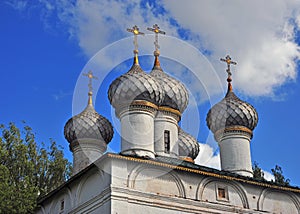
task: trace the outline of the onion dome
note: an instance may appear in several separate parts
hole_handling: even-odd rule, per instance
[[[156,105],[160,105],[163,99],[164,95],[162,88],[157,80],[148,74],[144,72],[138,63],[137,54],[134,58],[134,63],[130,69],[126,74],[122,75],[113,81],[110,86],[108,92],[108,97],[111,104],[114,108],[118,108],[122,106],[126,106],[130,105],[133,101],[137,100],[141,100],[150,102]]]
[[[138,100],[147,101],[156,105],[160,105],[164,97],[164,93],[162,88],[157,80],[153,77],[143,71],[138,62],[137,37],[137,35],[144,35],[139,30],[137,26],[134,26],[133,29],[126,29],[130,32],[134,33],[134,42],[135,46],[134,53],[134,61],[132,66],[128,72],[114,80],[111,84],[108,91],[108,97],[110,102],[113,107],[117,109],[120,107],[130,105],[134,101]]]
[[[69,143],[73,142],[74,140],[83,139],[87,139],[87,138],[91,139],[104,140],[104,142],[108,144],[111,140],[113,136],[113,128],[111,124],[107,119],[96,112],[92,104],[88,104],[87,106],[80,114],[76,115],[68,120],[64,128],[64,133],[65,137]]]
[[[184,85],[180,82],[174,78],[165,73],[162,69],[158,58],[159,56],[159,52],[155,50],[154,54],[155,56],[155,60],[153,68],[151,72],[150,73],[151,76],[155,77],[163,88],[165,95],[161,105],[162,106],[170,107],[179,111],[182,113],[186,108],[188,104],[189,96],[188,92]]]
[[[188,104],[189,96],[188,92],[184,85],[182,83],[168,75],[164,72],[163,71],[160,65],[159,58],[159,54],[158,34],[167,34],[163,31],[159,29],[161,28],[156,24],[155,25],[154,23],[153,28],[148,28],[146,29],[155,33],[155,39],[154,46],[155,44],[155,49],[154,53],[155,59],[154,65],[152,70],[150,73],[151,76],[155,77],[163,88],[165,95],[163,100],[161,104],[161,106],[168,107],[177,110],[181,113],[185,110]]]
[[[214,133],[219,130],[232,126],[242,126],[247,128],[252,131],[256,127],[258,120],[258,116],[256,111],[254,107],[248,103],[241,100],[236,96],[232,90],[229,90],[224,98],[218,103],[213,106],[209,111],[207,117],[207,124],[209,129]]]
[[[64,130],[64,135],[68,142],[71,143],[76,140],[84,139],[88,139],[103,140],[107,144],[110,142],[113,136],[113,128],[111,124],[107,119],[96,112],[92,103],[92,98],[91,83],[90,81],[89,87],[90,87],[88,103],[87,107],[80,113],[69,119],[65,125]],[[95,77],[89,71],[88,76],[90,79]]]
[[[200,150],[199,143],[194,137],[189,134],[185,132],[180,128],[179,129],[178,136],[178,140],[179,156],[182,157],[188,157],[192,159],[193,161],[198,155]]]
[[[232,79],[231,80],[230,66],[227,70],[228,74],[228,90],[226,96],[218,103],[213,106],[209,111],[206,119],[208,128],[215,133],[219,130],[227,129],[231,127],[235,129],[234,127],[244,127],[248,129],[252,132],[256,126],[258,122],[258,115],[254,107],[250,104],[246,102],[239,99],[233,92],[231,83]],[[226,57],[226,62],[232,64],[231,60],[229,56]]]

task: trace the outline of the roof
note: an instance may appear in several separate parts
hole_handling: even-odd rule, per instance
[[[300,188],[287,185],[285,186],[276,184],[272,181],[261,180],[232,173],[227,171],[223,171],[208,167],[203,166],[179,159],[169,157],[157,156],[156,159],[147,159],[139,157],[129,156],[112,153],[107,153],[101,157],[94,163],[90,165],[81,171],[70,178],[70,179],[54,190],[43,196],[38,199],[38,204],[40,204],[44,201],[52,196],[58,192],[62,189],[81,177],[94,168],[97,167],[97,163],[101,162],[107,159],[117,159],[124,160],[146,164],[163,167],[170,168],[176,170],[184,171],[190,173],[194,173],[226,180],[235,181],[248,184],[253,185],[269,188],[300,193]]]

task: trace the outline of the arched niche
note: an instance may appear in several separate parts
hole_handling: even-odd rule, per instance
[[[103,177],[103,173],[98,170],[93,170],[93,171],[83,178],[78,186],[76,196],[77,194],[77,198],[76,203],[77,205],[85,202],[95,197],[101,193],[106,187],[107,185]]]
[[[139,191],[144,192],[153,193],[159,195],[170,196],[185,197],[185,192],[184,187],[178,175],[174,171],[162,169],[157,167],[142,166],[138,166],[132,170],[129,175],[127,183],[128,187]]]
[[[282,214],[280,213],[289,214],[299,214],[300,212],[300,205],[299,201],[295,195],[293,193],[289,192],[284,192],[279,190],[269,189],[265,189],[261,194],[259,198],[258,205],[258,210],[267,211],[273,213],[277,213]]]
[[[67,188],[62,189],[62,191],[54,198],[53,199],[50,209],[50,213],[63,213],[70,209],[73,205],[72,200],[72,196],[69,188],[65,187]]]
[[[198,200],[217,203],[221,203],[235,206],[245,208],[249,208],[249,206],[246,191],[243,187],[243,186],[236,182],[232,181],[223,180],[215,178],[205,178],[199,183],[196,194],[196,199]]]

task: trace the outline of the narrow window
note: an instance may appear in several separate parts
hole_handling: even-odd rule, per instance
[[[228,189],[228,187],[226,186],[221,185],[217,185],[216,188],[216,194],[217,200],[229,202]]]
[[[64,200],[61,200],[60,207],[60,211],[63,211],[64,209]]]
[[[166,130],[164,132],[164,139],[165,153],[169,154],[170,152],[170,131]]]
[[[224,188],[218,188],[218,197],[221,199],[226,199],[226,193]]]

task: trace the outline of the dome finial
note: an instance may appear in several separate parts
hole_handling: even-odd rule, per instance
[[[153,28],[149,28],[149,27],[146,29],[155,33],[155,43],[154,41],[155,49],[154,54],[155,58],[154,67],[160,67],[160,63],[158,58],[160,53],[159,50],[160,47],[158,43],[158,34],[165,34],[163,35],[167,34],[165,32],[160,30],[160,28],[156,23],[155,25],[154,23]]]
[[[137,35],[144,35],[144,33],[140,32],[138,27],[135,24],[132,29],[128,28],[127,31],[133,33],[134,35],[134,46],[135,48],[133,52],[134,54],[134,64],[139,64],[138,61],[138,48]]]
[[[88,77],[89,78],[89,82],[88,86],[89,90],[88,94],[89,98],[88,101],[88,105],[92,105],[93,103],[92,104],[92,99],[93,91],[92,93],[93,89],[92,84],[92,79],[99,79],[95,76],[94,76],[92,71],[91,70],[87,73],[84,73],[83,75]]]
[[[228,55],[224,58],[226,59],[221,58],[220,60],[227,63],[227,68],[226,72],[228,73],[227,83],[228,81],[228,89],[227,93],[231,91],[232,91],[232,87],[231,82],[232,80],[231,75],[232,77],[231,68],[231,64],[234,65],[238,64],[237,63],[237,62],[232,61],[230,56]]]

